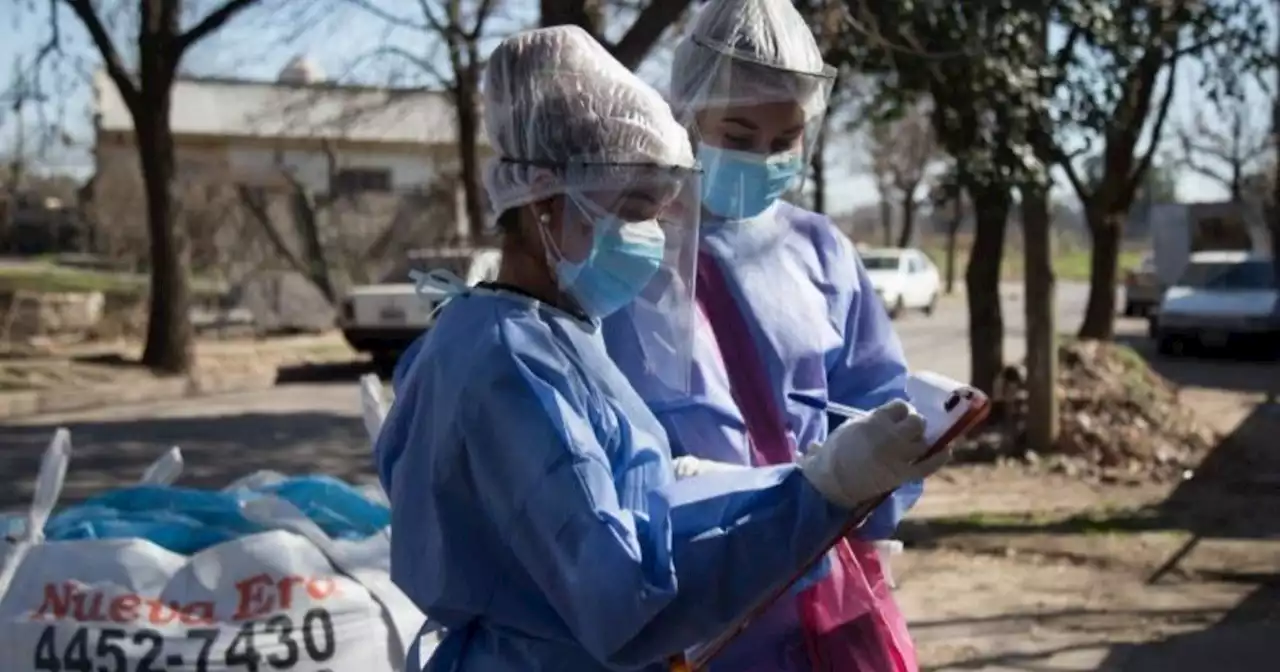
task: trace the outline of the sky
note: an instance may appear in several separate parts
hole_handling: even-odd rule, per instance
[[[373,44],[393,45],[422,55],[431,41],[418,31],[402,29],[388,31],[387,24],[349,8],[338,0],[319,0],[302,4],[288,0],[264,0],[261,6],[242,15],[222,32],[197,46],[183,62],[184,69],[193,74],[230,76],[271,81],[291,58],[303,54],[317,63],[331,77],[346,75],[372,79],[389,70],[364,58]],[[29,138],[44,124],[59,123],[64,141],[50,146],[38,160],[41,171],[66,172],[82,178],[92,173],[92,96],[87,77],[98,61],[79,22],[68,14],[59,22],[66,46],[57,59],[58,77],[46,76],[41,88],[58,92],[41,105],[28,105],[21,117]],[[0,2],[0,32],[17,38],[0,41],[0,97],[12,88],[18,63],[29,63],[48,35],[47,15],[35,15],[21,8],[28,0]],[[875,203],[877,198],[871,178],[858,173],[862,157],[855,138],[844,137],[828,144],[829,179],[838,181],[839,188],[829,188],[830,212],[840,212]],[[1223,114],[1200,98],[1193,68],[1183,68],[1161,149],[1173,150],[1175,129],[1199,113],[1213,125],[1220,125]],[[1227,196],[1224,187],[1207,178],[1185,170],[1179,172],[1178,191],[1180,200],[1217,200]],[[0,157],[11,157],[19,127],[9,100],[0,100]],[[1256,86],[1248,100],[1251,119],[1261,125],[1270,121],[1269,100]],[[640,69],[641,76],[660,88],[664,79],[665,56],[659,53]],[[500,16],[492,25],[500,33],[513,32],[533,18],[528,12]],[[1056,191],[1072,200],[1064,178],[1058,174]],[[628,23],[624,20],[609,24],[620,32]],[[383,2],[383,7],[404,7],[410,3]],[[44,13],[45,2],[36,2],[37,12]],[[199,1],[190,4],[200,11]]]

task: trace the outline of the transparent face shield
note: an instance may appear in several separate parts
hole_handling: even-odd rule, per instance
[[[646,164],[608,164],[585,162],[567,164],[564,184],[568,185],[557,220],[544,226],[552,264],[562,291],[589,316],[603,319],[618,348],[610,351],[626,371],[641,373],[676,395],[689,393],[694,329],[694,283],[699,237],[699,175],[694,169]]]
[[[825,64],[816,72],[806,72],[767,65],[693,39],[688,49],[701,51],[705,64],[704,81],[686,85],[692,94],[681,102],[681,120],[689,130],[703,171],[704,202],[709,213],[727,219],[748,219],[757,215],[785,194],[801,192],[823,123],[836,72]]]

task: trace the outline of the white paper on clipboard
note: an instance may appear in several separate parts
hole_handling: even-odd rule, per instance
[[[972,389],[968,385],[934,372],[925,371],[911,374],[906,385],[906,390],[910,403],[924,418],[926,422],[925,439],[931,445],[935,444],[969,412],[975,400],[956,393]]]

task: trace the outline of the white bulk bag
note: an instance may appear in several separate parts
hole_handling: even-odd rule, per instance
[[[43,460],[25,535],[6,549],[0,565],[0,670],[7,672],[122,672],[194,670],[205,672],[287,669],[302,672],[387,672],[403,670],[407,649],[422,627],[425,618],[391,582],[386,569],[389,547],[386,533],[358,541],[332,540],[291,503],[267,496],[245,504],[245,516],[275,529],[219,544],[190,556],[179,555],[141,538],[45,542],[41,533],[60,492],[70,453],[69,435],[60,429]]]

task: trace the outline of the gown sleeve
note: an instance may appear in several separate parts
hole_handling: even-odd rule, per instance
[[[622,507],[607,452],[597,437],[602,414],[562,371],[536,370],[517,360],[509,371],[488,381],[459,419],[482,508],[496,522],[518,560],[578,642],[603,665],[622,669],[652,664],[721,633],[768,592],[787,579],[839,530],[849,514],[825,501],[794,465],[709,475],[678,481],[664,477],[631,508]],[[635,430],[619,413],[613,436],[669,468],[665,438]]]
[[[873,409],[895,399],[906,399],[906,384],[909,372],[902,346],[886,310],[874,291],[865,267],[850,242],[842,234],[836,233],[832,244],[840,247],[831,255],[839,261],[831,267],[840,270],[848,277],[831,280],[851,296],[847,314],[837,320],[844,325],[842,346],[828,362],[827,372],[829,400],[858,408]],[[923,481],[915,480],[903,484],[878,508],[858,530],[858,537],[870,541],[890,538],[907,512],[923,494]],[[833,418],[831,429],[839,422]]]

